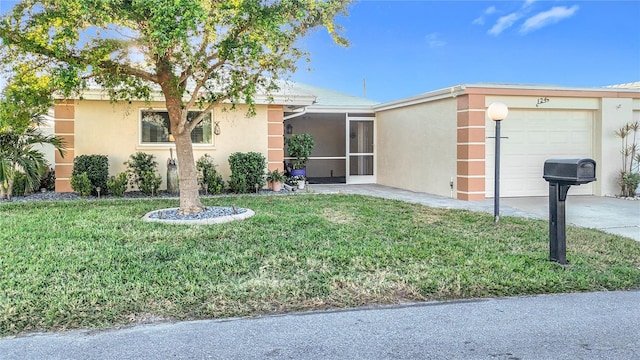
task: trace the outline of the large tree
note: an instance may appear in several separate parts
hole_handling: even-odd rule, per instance
[[[51,76],[53,86],[65,96],[80,93],[90,80],[102,86],[114,100],[150,99],[150,94],[157,88],[163,93],[170,120],[171,132],[175,138],[180,180],[180,212],[184,214],[200,212],[204,209],[199,199],[197,177],[190,133],[210,110],[222,103],[246,103],[253,113],[254,97],[258,92],[268,93],[278,88],[280,78],[295,70],[296,63],[307,54],[296,46],[296,42],[314,28],[325,27],[338,44],[347,44],[335,23],[336,16],[345,13],[348,0],[60,0],[37,1],[23,0],[0,19],[0,38],[3,43],[3,63],[20,64],[36,72]],[[195,108],[203,110],[200,117],[187,121],[187,111]]]

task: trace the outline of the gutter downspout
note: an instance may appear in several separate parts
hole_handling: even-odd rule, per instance
[[[307,107],[305,107],[303,111],[299,113],[292,114],[288,116],[283,117],[283,121],[289,120],[297,117],[305,115],[307,112]]]

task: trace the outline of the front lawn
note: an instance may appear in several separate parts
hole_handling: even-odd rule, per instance
[[[298,195],[222,197],[202,199],[206,205],[249,207],[257,214],[248,220],[208,226],[170,225],[144,222],[139,218],[148,211],[178,206],[178,200],[85,200],[64,202],[0,203],[0,336],[29,332],[84,328],[99,328],[153,321],[231,317],[315,309],[338,308],[417,301],[639,288],[640,284],[640,242],[593,230],[571,227],[567,228],[567,256],[571,265],[563,266],[548,261],[548,222],[503,216],[496,227],[491,214],[433,208],[396,201],[350,195]]]

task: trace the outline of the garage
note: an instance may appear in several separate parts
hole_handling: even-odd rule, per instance
[[[548,183],[542,178],[544,160],[552,158],[593,158],[594,150],[594,111],[578,110],[511,109],[507,118],[501,124],[501,159],[500,196],[508,197],[529,196],[548,196]],[[495,143],[493,138],[495,134],[495,124],[487,118],[486,125],[486,197],[494,197],[494,175]],[[593,183],[571,187],[570,195],[594,195]]]

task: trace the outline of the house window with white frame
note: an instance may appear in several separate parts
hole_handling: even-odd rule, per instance
[[[141,117],[141,144],[147,145],[150,144],[156,144],[171,143],[170,136],[171,131],[170,128],[169,113],[165,110],[153,110],[145,109],[140,111]],[[213,145],[213,138],[211,113],[208,113],[196,127],[191,131],[191,139],[193,144]],[[202,113],[199,111],[188,111],[187,120],[191,121]]]

